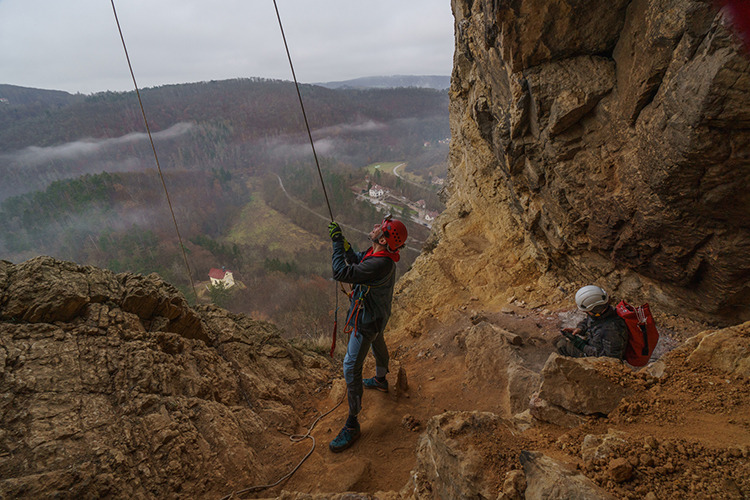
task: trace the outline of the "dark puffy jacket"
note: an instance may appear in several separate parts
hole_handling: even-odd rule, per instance
[[[345,252],[343,242],[333,242],[332,264],[333,276],[336,281],[354,284],[348,317],[351,313],[357,299],[361,298],[362,306],[358,316],[356,330],[371,333],[383,331],[391,314],[391,310],[393,291],[396,278],[396,263],[388,256],[369,257],[365,258],[366,252],[354,252],[351,248]]]
[[[582,349],[586,356],[596,357],[603,356],[623,359],[628,338],[627,327],[623,319],[618,315],[613,307],[609,306],[606,312],[597,317],[588,316],[577,326],[581,331],[581,335],[587,336],[587,345]]]

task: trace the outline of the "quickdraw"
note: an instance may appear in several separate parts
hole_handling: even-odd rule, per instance
[[[357,324],[360,312],[363,308],[363,301],[369,290],[370,286],[360,285],[360,291],[359,295],[355,300],[354,304],[350,311],[349,315],[344,326],[344,333],[348,334],[354,331],[356,336],[357,335],[355,327]],[[349,295],[350,301],[354,293],[353,289]],[[366,287],[366,290],[362,291],[362,287]]]

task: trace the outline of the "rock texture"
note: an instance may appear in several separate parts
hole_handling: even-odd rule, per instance
[[[259,458],[265,446],[278,445],[276,427],[296,431],[295,401],[329,379],[329,367],[324,358],[297,350],[280,337],[276,327],[209,306],[191,308],[177,290],[154,275],[147,277],[121,274],[41,257],[16,265],[0,261],[0,497],[56,498],[147,497],[217,497],[249,484],[263,484],[274,471]]]
[[[487,322],[483,321],[472,327],[459,338],[466,350],[465,360],[467,371],[467,382],[487,389],[487,398],[497,398],[497,405],[505,417],[527,410],[530,396],[539,387],[539,374],[528,367],[529,363],[524,359],[521,345],[523,341],[520,336],[514,335]]]
[[[750,228],[746,216],[750,209],[750,63],[722,12],[704,0],[616,0],[609,2],[558,0],[511,0],[504,2],[454,0],[456,44],[451,90],[452,137],[447,209],[437,222],[429,254],[421,256],[399,285],[405,322],[418,322],[424,304],[439,310],[455,306],[440,302],[448,286],[460,289],[458,301],[474,296],[494,300],[521,299],[536,305],[567,302],[577,286],[594,282],[633,302],[649,301],[657,310],[730,324],[750,319]]]
[[[520,458],[526,478],[526,499],[564,500],[573,498],[584,500],[613,500],[617,497],[610,494],[598,486],[584,475],[575,469],[540,453],[525,451],[521,453]]]
[[[499,491],[496,478],[506,473],[507,468],[517,461],[517,445],[513,425],[496,414],[484,412],[447,412],[429,419],[426,430],[420,438],[417,449],[417,465],[412,474],[412,480],[401,492],[404,497],[420,499],[443,498],[497,498]],[[492,453],[494,449],[503,450],[496,454]]]
[[[688,362],[694,366],[706,365],[720,370],[725,373],[750,379],[750,321],[746,323],[714,332],[704,332],[691,341],[699,343],[694,351],[688,356]]]
[[[609,358],[571,358],[552,353],[548,359],[541,373],[541,384],[538,393],[533,396],[530,405],[531,414],[541,420],[567,427],[573,427],[583,422],[585,417],[591,415],[605,416],[614,410],[630,391],[624,382],[630,376],[630,370],[624,367],[620,361]]]

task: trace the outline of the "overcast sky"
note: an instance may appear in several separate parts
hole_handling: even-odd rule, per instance
[[[298,80],[307,83],[345,80],[368,76],[395,75],[451,75],[453,49],[453,20],[449,0],[277,0]],[[260,77],[292,80],[272,0],[114,0],[139,87],[243,77]],[[84,93],[131,90],[133,86],[117,29],[110,0],[0,0],[0,83]]]

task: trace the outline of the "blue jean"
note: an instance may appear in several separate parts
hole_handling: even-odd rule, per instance
[[[343,363],[343,369],[347,390],[349,409],[349,414],[356,417],[361,409],[361,401],[363,393],[362,375],[363,367],[368,351],[371,347],[376,363],[376,376],[383,377],[388,373],[389,356],[383,332],[361,332],[354,330],[350,336],[346,354]]]

